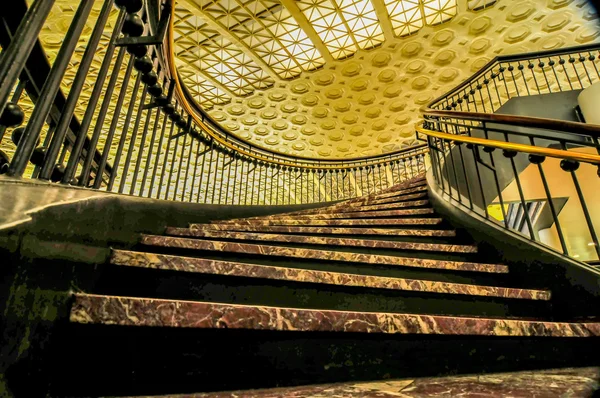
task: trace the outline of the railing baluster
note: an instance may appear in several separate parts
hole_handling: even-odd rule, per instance
[[[135,162],[133,175],[129,192],[130,195],[134,195],[136,188],[137,179],[141,166],[143,156],[146,145],[147,135],[150,122],[152,115],[152,109],[148,109],[145,116],[144,125],[140,139],[140,143],[138,147],[137,157]],[[142,193],[140,190],[138,193],[140,196]]]
[[[64,75],[93,5],[93,0],[82,0],[77,9],[47,78],[40,92],[39,99],[36,103],[23,134],[16,149],[7,174],[13,177],[21,177],[25,170],[32,155],[57,94]],[[33,5],[37,12],[32,15],[27,15],[35,21],[22,21],[11,45],[2,55],[0,62],[0,76],[4,77],[0,88],[0,111],[4,110],[5,102],[16,79],[16,75],[12,78],[14,74],[19,73],[23,65],[4,65],[10,60],[15,63],[26,62],[22,55],[13,54],[13,47],[24,46],[21,50],[28,53],[31,49],[29,32],[20,32],[21,26],[28,27],[36,32],[36,37],[39,32],[39,24],[46,18],[48,11],[45,6],[54,2],[37,0]],[[15,42],[19,39],[23,42]]]
[[[3,50],[0,59],[0,75],[2,79],[0,86],[0,115],[4,111],[7,101],[14,86],[34,46],[38,39],[39,34],[53,6],[55,0],[35,0],[31,5],[23,16],[19,25],[12,38],[9,46]],[[94,2],[90,1],[87,3],[79,5],[86,8]],[[8,11],[12,8],[6,4]],[[32,142],[35,144],[37,138]]]
[[[159,199],[162,191],[165,175],[167,171],[167,163],[168,157],[170,153],[171,143],[175,125],[175,124],[171,119],[171,124],[169,130],[169,134],[167,138],[167,146],[164,155],[162,163],[161,176],[159,182],[156,198]],[[166,199],[167,194],[164,198]],[[171,184],[169,182],[167,185]]]
[[[160,157],[164,140],[166,131],[166,126],[168,122],[167,114],[164,114],[163,119],[161,126],[160,138],[159,141],[156,154],[148,193],[147,197],[149,198],[152,197],[152,193],[154,189],[154,185],[156,178],[158,167]],[[164,161],[162,168],[164,171]],[[156,199],[159,195],[157,192]]]

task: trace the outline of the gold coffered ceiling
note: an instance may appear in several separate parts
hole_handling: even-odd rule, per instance
[[[222,126],[233,134],[267,148],[285,153],[324,158],[347,157],[379,154],[415,144],[413,125],[417,120],[419,108],[456,85],[497,55],[570,46],[598,41],[597,18],[591,6],[584,0],[328,0],[177,0],[175,23],[176,56],[183,81],[199,102]]]

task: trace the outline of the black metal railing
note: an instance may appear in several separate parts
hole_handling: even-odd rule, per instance
[[[225,131],[185,96],[185,87],[178,86],[178,79],[167,50],[173,3],[168,0],[81,0],[75,7],[70,24],[54,53],[50,54],[43,26],[54,26],[53,18],[65,19],[64,11],[52,0],[34,0],[29,8],[24,0],[14,0],[14,6],[4,10],[0,16],[0,172],[14,178],[28,178],[143,197],[201,203],[238,204],[287,204],[339,200],[375,192],[424,172],[426,168],[425,144],[379,156],[328,160],[297,157],[272,152],[235,137]]]
[[[435,183],[449,201],[530,239],[546,245],[563,254],[583,261],[593,261],[599,259],[600,208],[597,196],[598,177],[600,173],[600,126],[573,121],[509,115],[496,112],[514,97],[533,96],[584,89],[600,80],[598,69],[598,52],[600,45],[595,45],[497,58],[472,77],[422,110],[424,122],[417,130],[421,137],[427,139]],[[572,109],[578,104],[570,103]]]

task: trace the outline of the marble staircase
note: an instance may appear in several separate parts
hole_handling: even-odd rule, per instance
[[[530,278],[514,277],[514,264],[504,264],[476,245],[470,236],[438,215],[428,200],[425,178],[421,176],[381,192],[316,209],[267,216],[236,219],[166,229],[164,235],[142,235],[137,246],[127,249],[113,249],[108,267],[91,291],[75,292],[62,350],[79,365],[67,382],[57,378],[53,387],[58,395],[100,394],[125,395],[177,394],[404,377],[555,367],[560,364],[585,365],[596,359],[600,337],[600,324],[594,318],[572,319],[554,309],[553,290],[533,274]],[[75,347],[93,340],[96,347],[81,352]],[[101,381],[93,377],[98,371],[105,374]]]

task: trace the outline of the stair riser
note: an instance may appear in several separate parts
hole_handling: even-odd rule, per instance
[[[63,354],[55,360],[52,396],[89,396],[91,391],[100,396],[129,396],[223,391],[283,386],[413,377],[430,375],[490,373],[523,369],[563,368],[567,362],[571,366],[597,365],[598,340],[580,339],[564,339],[487,338],[439,336],[334,335],[330,333],[276,333],[255,331],[139,328],[93,325],[70,325],[65,331],[64,339],[58,343],[57,349]],[[137,354],[135,360],[130,359],[133,352]],[[299,394],[304,398],[311,394]]]
[[[106,268],[90,293],[117,296],[135,295],[137,297],[149,297],[172,300],[188,300],[194,302],[223,303],[227,304],[298,308],[318,310],[378,312],[463,316],[477,316],[484,312],[490,316],[504,317],[509,316],[520,316],[531,317],[539,314],[550,315],[551,305],[548,301],[486,297],[476,297],[464,295],[378,289],[362,287],[340,286],[317,283],[296,282],[267,279],[179,272],[122,266],[114,266],[110,269]],[[475,298],[478,306],[472,305]]]
[[[327,272],[323,271],[243,263],[218,261],[195,258],[129,251],[114,250],[111,257],[111,263],[117,265],[174,271],[197,274],[231,276],[248,278],[265,279],[337,286],[425,293],[431,293],[447,295],[464,295],[478,297],[490,297],[512,299],[541,300],[550,300],[550,291],[504,288],[491,286],[479,285],[458,284],[425,280],[381,277],[355,274]]]

